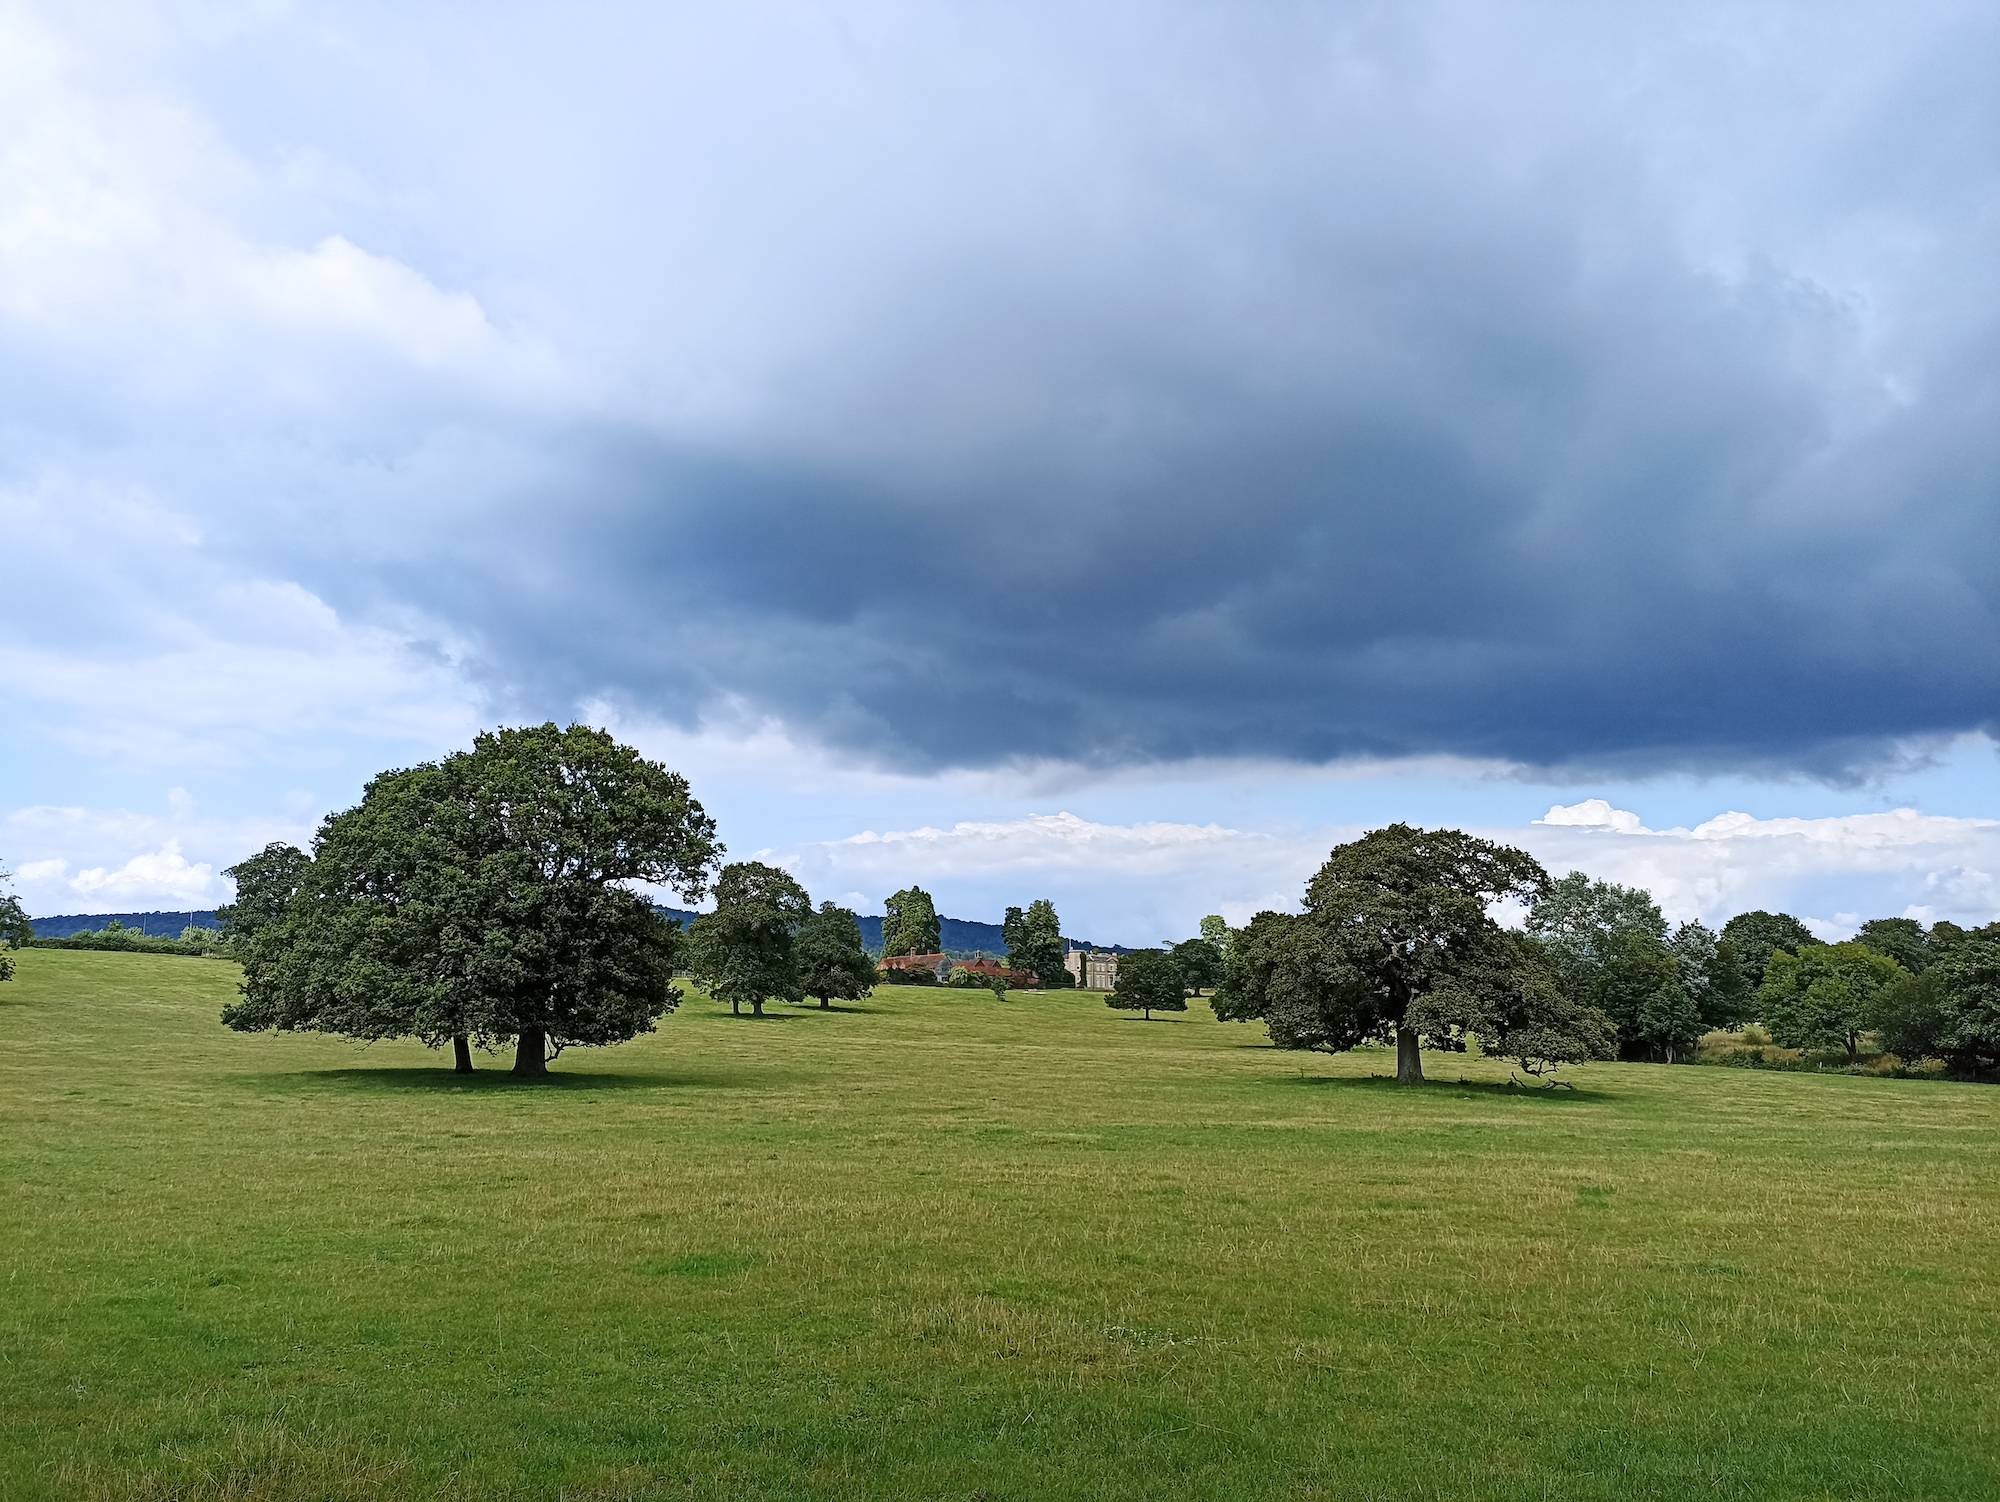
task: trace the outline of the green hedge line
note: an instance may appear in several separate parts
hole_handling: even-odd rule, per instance
[[[118,951],[191,957],[207,957],[216,952],[212,947],[182,941],[147,937],[129,938],[122,935],[109,937],[93,934],[59,938],[35,938],[27,940],[22,947],[98,951]]]

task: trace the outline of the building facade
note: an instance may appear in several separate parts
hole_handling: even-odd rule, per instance
[[[1079,989],[1114,991],[1116,987],[1119,956],[1113,953],[1076,949],[1067,951],[1064,957],[1065,964]]]

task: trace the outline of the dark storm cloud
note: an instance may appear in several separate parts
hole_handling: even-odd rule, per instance
[[[499,329],[555,350],[581,398],[491,407],[451,394],[260,436],[291,468],[279,509],[241,501],[233,543],[352,609],[417,607],[471,641],[478,671],[520,712],[556,712],[597,695],[676,720],[741,701],[825,739],[916,767],[1042,755],[1097,763],[1232,754],[1308,759],[1443,752],[1551,765],[1790,767],[1839,776],[1905,739],[1991,725],[2000,681],[2000,382],[1997,23],[1979,7],[1182,5],[979,12],[863,5],[704,22],[588,6],[564,23],[502,6],[463,52],[456,11],[348,18],[380,55],[433,57],[420,81],[350,77],[293,38],[248,44],[212,104],[225,129],[313,145],[370,186],[323,210],[353,240],[475,295]],[[289,71],[315,71],[316,92],[277,86]]]

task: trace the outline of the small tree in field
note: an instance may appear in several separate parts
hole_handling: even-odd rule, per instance
[[[767,998],[799,1003],[806,997],[795,941],[813,915],[809,894],[786,872],[756,861],[725,865],[715,885],[716,910],[696,919],[691,928],[689,962],[694,979],[715,999],[728,1002],[737,1015],[746,1002],[760,1018]]]
[[[1187,1011],[1186,990],[1181,969],[1172,956],[1161,950],[1139,950],[1121,957],[1118,964],[1117,989],[1105,997],[1107,1007],[1120,1010],[1140,1010],[1148,1021],[1152,1011],[1183,1012]]]
[[[1669,1065],[1693,1053],[1705,1028],[1697,1008],[1683,987],[1676,981],[1665,981],[1639,1007],[1633,1036],[1635,1041],[1658,1052]]]
[[[364,1039],[414,1036],[434,1047],[454,1039],[461,1069],[471,1067],[467,1040],[489,1047],[513,1040],[516,1075],[544,1076],[551,1048],[616,1043],[650,1030],[680,999],[671,983],[681,932],[630,887],[649,882],[698,899],[718,852],[713,826],[681,778],[592,727],[546,725],[481,734],[470,751],[372,780],[358,806],[325,820],[304,865],[285,847],[271,848],[239,867],[239,900],[231,909],[245,974],[242,1000],[224,1010],[223,1022],[239,1030],[318,1030]]]
[[[831,999],[857,1000],[870,996],[876,977],[875,965],[865,949],[856,914],[827,901],[800,928],[794,944],[800,988],[805,996],[817,998],[822,1011],[829,1008]]]

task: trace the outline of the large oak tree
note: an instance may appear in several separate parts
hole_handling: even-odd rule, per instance
[[[1503,930],[1487,910],[1502,899],[1533,899],[1549,889],[1548,875],[1531,855],[1453,830],[1424,830],[1397,823],[1336,848],[1307,888],[1304,913],[1260,913],[1232,944],[1228,976],[1212,1007],[1222,1019],[1263,1019],[1278,1046],[1342,1051],[1373,1041],[1396,1044],[1399,1082],[1422,1082],[1421,1045],[1460,1048],[1472,1033],[1493,1053],[1514,1053],[1520,1040],[1534,1034],[1556,1053],[1574,1058],[1599,1056],[1611,1033],[1600,1013],[1567,997],[1551,960],[1535,940]]]
[[[650,883],[696,901],[720,852],[713,826],[682,778],[591,727],[550,725],[481,734],[470,751],[373,779],[358,806],[326,819],[303,866],[277,846],[239,867],[239,899],[232,913],[245,967],[244,997],[223,1014],[231,1028],[327,1031],[364,1039],[414,1036],[433,1046],[455,1042],[460,1069],[470,1069],[470,1042],[493,1048],[514,1042],[516,1074],[543,1075],[552,1048],[617,1043],[648,1030],[680,1000],[672,979],[682,934],[636,887]]]

